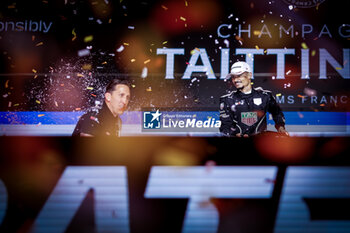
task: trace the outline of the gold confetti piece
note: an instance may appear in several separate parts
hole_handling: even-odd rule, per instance
[[[136,61],[136,59],[131,59],[131,61],[132,63]]]
[[[39,76],[37,75],[35,75],[34,78],[35,79]]]
[[[92,90],[93,90],[93,87],[88,87],[85,89]]]
[[[152,60],[149,59],[145,61],[144,60],[144,64],[146,64],[150,62]]]
[[[188,2],[185,0],[185,6],[187,7],[188,6]]]
[[[126,46],[129,46],[129,43],[124,42],[123,44]]]
[[[77,38],[75,30],[75,27],[72,31],[72,35],[73,35],[72,41],[73,41]]]
[[[103,64],[107,64],[107,62],[105,60],[102,64],[105,65]]]
[[[112,23],[112,19],[110,18],[108,22],[109,24]]]
[[[10,87],[8,85],[9,81],[8,79],[5,83],[5,88],[6,88]]]
[[[258,45],[257,44],[255,47],[258,51],[259,49]]]
[[[286,75],[289,75],[291,72],[291,70],[288,70],[286,73]]]
[[[162,5],[161,6],[164,10],[168,10],[168,8],[166,6]]]
[[[261,33],[262,32],[258,30],[254,30],[253,33],[255,36],[259,36]]]
[[[196,53],[196,49],[192,49],[194,50],[191,50],[190,54],[192,55]]]
[[[308,47],[305,42],[302,42],[301,45],[303,49],[308,49]]]
[[[146,90],[147,92],[151,92],[152,90],[151,86],[150,88],[149,86]]]
[[[36,47],[43,45],[43,42],[40,42],[36,44]]]
[[[82,69],[87,70],[91,70],[92,69],[92,65],[90,64],[84,64],[82,67]]]
[[[185,18],[181,16],[180,18],[182,21],[186,21],[186,18]]]
[[[9,4],[8,9],[15,9],[15,5],[10,5]]]
[[[85,43],[90,42],[93,40],[93,35],[88,35],[90,36],[86,36],[84,39],[84,41]]]
[[[133,84],[131,85],[133,89],[134,88],[137,86]]]
[[[299,94],[297,96],[300,98],[304,98],[306,97]]]
[[[33,74],[34,73],[36,73],[38,72],[34,69],[32,69]]]
[[[75,108],[76,111],[80,111],[82,109],[80,108]]]
[[[79,77],[84,77],[84,75],[79,73],[76,75]]]
[[[168,41],[165,41],[162,43],[163,45],[168,43]]]
[[[342,70],[342,68],[341,67],[337,67],[334,69],[338,70]]]
[[[19,104],[17,103],[13,105],[14,107],[19,106]]]
[[[324,104],[320,104],[321,107],[324,107],[326,105]]]
[[[38,100],[36,100],[36,103],[40,104],[41,102]]]
[[[277,96],[281,96],[283,94],[279,93],[277,94],[275,95]]]
[[[46,114],[39,114],[38,117],[42,117]]]
[[[316,52],[314,49],[311,53],[311,56],[315,56]]]

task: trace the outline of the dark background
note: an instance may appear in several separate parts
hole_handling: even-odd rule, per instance
[[[0,32],[0,111],[67,111],[84,110],[95,105],[95,101],[101,99],[105,84],[116,75],[130,79],[133,83],[132,98],[129,110],[139,110],[143,107],[181,107],[218,108],[218,99],[229,88],[226,82],[219,79],[220,65],[220,47],[227,48],[224,38],[218,38],[217,29],[220,24],[232,24],[232,29],[222,31],[231,35],[228,39],[230,51],[230,64],[244,56],[234,56],[235,48],[295,48],[295,55],[287,55],[285,72],[291,70],[284,80],[273,80],[272,76],[276,75],[276,55],[255,56],[255,73],[266,73],[254,79],[254,85],[271,90],[276,94],[295,95],[295,104],[282,104],[283,111],[348,111],[348,103],[329,104],[329,96],[349,95],[349,81],[342,78],[335,69],[327,65],[328,80],[319,80],[318,48],[324,48],[340,63],[350,61],[343,61],[342,49],[348,47],[350,39],[340,37],[337,30],[341,24],[349,24],[346,3],[327,0],[313,7],[288,9],[289,4],[282,0],[266,1],[193,0],[181,1],[170,0],[158,1],[65,0],[55,1],[46,0],[16,1],[3,0],[0,4],[0,22],[27,20],[53,22],[48,33],[34,32],[4,31]],[[191,76],[197,81],[180,80],[191,56],[191,50],[205,47],[218,80],[207,80],[205,73],[195,73]],[[185,55],[175,55],[175,80],[165,80],[165,55],[156,55],[156,50],[163,47],[172,48],[185,48]],[[310,57],[310,80],[300,80],[300,50],[303,42],[316,54]],[[305,95],[304,90],[305,86],[317,91],[318,103],[311,104],[309,100],[303,105],[298,95]],[[293,23],[295,36],[291,38],[284,35],[279,39],[278,27],[281,23],[287,29]],[[253,30],[261,30],[263,23],[267,25],[272,35],[272,39],[265,35],[258,39]],[[251,24],[251,39],[246,32],[242,34],[241,43],[236,38],[238,23],[245,29]],[[301,24],[311,24],[315,30],[301,39]],[[333,36],[317,37],[325,23]],[[90,46],[90,55],[79,57],[77,52]],[[147,78],[140,78],[144,66],[148,69]],[[328,103],[320,105],[321,96],[328,97]],[[121,52],[116,51],[122,44],[125,49]],[[92,40],[85,42],[87,36],[93,36]]]

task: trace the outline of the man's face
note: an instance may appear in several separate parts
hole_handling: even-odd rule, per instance
[[[107,92],[105,95],[105,99],[113,115],[121,115],[127,108],[130,98],[130,90],[128,86],[124,84],[118,84],[111,93]]]
[[[250,85],[251,85],[251,73],[247,72],[245,72],[239,75],[233,75],[232,80],[232,81],[234,85],[237,89],[241,89]]]

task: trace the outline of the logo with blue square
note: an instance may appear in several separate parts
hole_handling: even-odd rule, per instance
[[[149,111],[143,112],[143,128],[146,129],[160,129],[161,127],[161,117],[162,113],[159,112],[159,110],[155,111]]]

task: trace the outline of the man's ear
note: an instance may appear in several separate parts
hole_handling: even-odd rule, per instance
[[[109,102],[111,101],[111,93],[107,92],[105,94],[105,100]]]
[[[250,72],[248,72],[248,76],[250,80],[252,77],[252,73]]]

